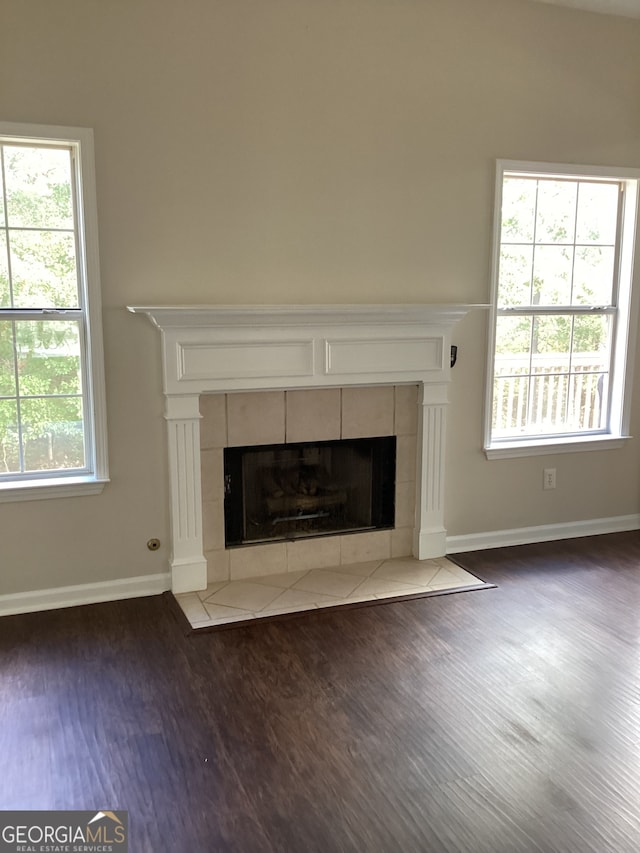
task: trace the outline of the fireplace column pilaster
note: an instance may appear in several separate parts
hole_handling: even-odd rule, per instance
[[[207,564],[203,552],[200,446],[200,426],[199,395],[166,396],[165,418],[167,422],[171,507],[172,554],[170,559],[173,593],[179,593],[205,589],[207,585]]]
[[[446,417],[448,401],[446,384],[423,384],[419,387],[418,416],[417,466],[418,478],[416,484],[416,524],[414,532],[413,554],[417,559],[421,560],[443,556],[446,552],[446,530],[444,526],[444,480]]]

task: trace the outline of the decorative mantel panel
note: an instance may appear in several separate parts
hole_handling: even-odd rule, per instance
[[[169,445],[172,545],[172,590],[177,593],[207,588],[207,572],[203,549],[199,440],[199,396],[204,393],[408,384],[420,385],[415,521],[413,554],[420,560],[444,555],[446,534],[443,521],[444,461],[447,385],[450,379],[451,327],[475,305],[311,305],[295,306],[129,306],[129,312],[146,314],[161,332],[164,388]]]

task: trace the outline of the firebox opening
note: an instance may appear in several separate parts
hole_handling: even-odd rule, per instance
[[[335,534],[393,528],[395,519],[396,436],[228,448],[224,449],[225,505],[225,543],[227,547]]]

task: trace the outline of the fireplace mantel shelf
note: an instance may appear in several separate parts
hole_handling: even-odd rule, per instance
[[[400,324],[451,325],[457,322],[471,310],[489,308],[484,304],[334,304],[285,305],[279,304],[247,305],[184,305],[128,306],[128,310],[133,313],[145,314],[159,328],[229,326],[319,325]]]
[[[214,305],[128,306],[129,312],[146,315],[161,332],[165,413],[167,422],[171,496],[172,553],[172,591],[185,593],[207,587],[207,567],[203,552],[200,462],[200,394],[414,384],[419,387],[414,554],[420,560],[444,555],[446,535],[443,514],[445,415],[448,400],[447,387],[451,377],[450,352],[452,327],[470,311],[489,306],[462,304],[329,304],[325,305]]]

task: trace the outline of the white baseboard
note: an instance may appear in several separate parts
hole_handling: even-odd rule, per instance
[[[111,581],[0,595],[0,617],[10,615],[147,596],[157,595],[171,589],[171,573],[161,573]],[[640,514],[510,529],[446,537],[446,553],[453,554],[468,551],[511,546],[627,531],[640,529]]]
[[[640,514],[585,520],[565,523],[526,527],[447,537],[447,554],[460,553],[468,551],[527,544],[634,530],[640,529]]]
[[[144,596],[158,595],[171,588],[170,573],[127,578],[104,582],[85,584],[10,594],[0,596],[0,616],[41,611]]]

